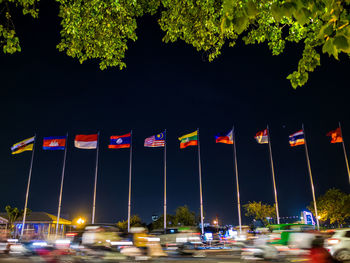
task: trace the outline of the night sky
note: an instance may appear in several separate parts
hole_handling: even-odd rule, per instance
[[[232,145],[215,144],[214,134],[228,130],[235,124],[236,130],[237,150],[242,204],[252,201],[274,202],[268,146],[256,144],[254,134],[269,125],[270,129],[281,217],[298,215],[312,200],[310,185],[303,146],[291,148],[288,143],[288,135],[298,131],[304,123],[309,146],[311,165],[317,195],[323,194],[328,188],[337,187],[349,193],[349,184],[341,144],[331,145],[325,134],[336,127],[341,120],[346,145],[350,154],[350,130],[348,97],[350,65],[348,57],[343,54],[338,61],[325,55],[321,56],[321,66],[312,74],[304,87],[293,90],[286,76],[296,68],[302,51],[301,46],[288,44],[283,55],[273,57],[266,44],[247,46],[240,42],[233,48],[225,47],[220,57],[210,64],[205,60],[206,55],[181,41],[168,45],[161,41],[163,34],[154,17],[148,16],[138,20],[138,41],[130,42],[126,57],[127,69],[110,68],[101,72],[96,61],[89,61],[82,64],[57,50],[55,46],[59,43],[60,20],[58,16],[58,6],[52,1],[41,1],[39,20],[21,16],[16,22],[16,29],[21,41],[22,52],[12,55],[0,54],[1,89],[0,104],[1,119],[0,162],[0,206],[2,211],[7,204],[23,208],[31,153],[26,152],[12,157],[10,150],[11,145],[34,134],[38,135],[28,207],[33,211],[45,211],[56,215],[63,156],[63,151],[42,151],[42,137],[69,134],[67,165],[62,205],[62,215],[71,219],[79,215],[90,217],[91,212],[96,151],[76,149],[73,144],[74,135],[101,132],[101,144],[97,192],[96,222],[114,222],[127,218],[129,149],[108,150],[109,136],[125,134],[132,129],[134,136],[134,151],[132,201],[132,214],[138,214],[145,222],[150,222],[152,214],[163,214],[163,148],[143,148],[145,138],[167,129],[168,147],[168,212],[173,213],[176,207],[186,204],[199,215],[198,159],[196,146],[180,150],[177,137],[200,128],[205,221],[209,222],[217,215],[221,223],[238,223],[234,181]],[[243,223],[250,223],[245,217]]]

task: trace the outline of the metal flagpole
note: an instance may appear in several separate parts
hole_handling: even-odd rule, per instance
[[[165,140],[164,149],[164,233],[166,233],[167,223],[167,217],[166,219],[167,211],[167,200],[166,196],[167,192],[167,182],[166,169],[167,171],[166,164],[166,139],[167,133],[166,135],[166,130],[165,128],[164,135],[164,142]]]
[[[57,239],[59,224],[61,209],[62,196],[64,180],[65,172],[66,160],[68,144],[68,133],[67,131],[66,138],[65,149],[64,154],[63,165],[61,179],[60,192],[59,197],[58,210],[57,214],[56,231],[56,237]]]
[[[316,220],[317,224],[317,228],[319,231],[319,223],[317,207],[315,195],[315,191],[314,186],[312,175],[311,168],[308,151],[307,142],[305,133],[304,129],[304,125],[302,123],[302,128],[304,136],[305,146],[305,150],[307,162],[310,179],[311,187],[313,198],[314,207]]]
[[[95,214],[96,202],[96,198],[97,180],[98,170],[99,152],[99,138],[100,132],[98,131],[97,141],[96,156],[95,176],[94,185],[94,191],[93,202],[92,219],[92,224],[96,223],[95,222]]]
[[[240,198],[239,184],[238,171],[237,157],[236,148],[236,143],[234,125],[232,129],[233,135],[233,143],[234,161],[235,170],[236,180],[237,197],[237,201],[238,217],[239,223],[240,235],[242,232],[241,213]]]
[[[349,178],[349,185],[350,183],[350,172],[348,160],[345,146],[344,139],[342,132],[341,124],[339,121],[339,126],[341,134],[342,139],[342,143],[344,154],[346,165]]]
[[[130,153],[129,162],[130,160],[129,169],[129,185],[128,202],[128,232],[130,232],[130,223],[131,205],[131,194],[132,172],[132,131],[131,129],[130,136]]]
[[[277,194],[276,184],[275,177],[274,166],[272,154],[272,149],[271,144],[270,133],[268,125],[267,124],[268,137],[269,153],[270,157],[271,169],[273,182],[274,192],[275,201],[275,205],[277,220],[277,224],[280,224],[279,210]]]
[[[36,137],[36,133],[34,136],[33,147],[31,160],[29,173],[28,178],[26,193],[25,203],[24,210],[22,226],[21,233],[21,239],[23,236],[24,231],[25,227],[25,224],[27,212],[27,208],[29,193],[30,185],[31,181],[32,171],[34,156],[35,149]]]
[[[203,205],[202,188],[202,183],[201,166],[200,148],[200,147],[199,128],[197,128],[198,146],[198,159],[199,173],[199,177],[200,195],[200,204],[201,222],[201,230],[202,236],[204,233],[204,226],[203,209]]]

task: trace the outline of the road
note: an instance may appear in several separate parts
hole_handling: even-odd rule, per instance
[[[246,263],[263,262],[267,263],[272,261],[254,260],[250,259],[246,259],[242,260],[239,256],[227,255],[222,255],[218,256],[210,256],[202,258],[180,257],[174,257],[160,258],[152,260],[152,263],[173,263],[177,262],[188,263],[209,263],[213,262],[218,263]],[[0,258],[0,263],[23,263],[42,262],[46,262],[40,259],[30,258],[17,258],[11,257],[9,258]],[[308,262],[304,259],[289,259],[287,260],[276,261],[282,263],[301,262]],[[120,261],[120,263],[124,262],[129,263],[132,261],[124,261]],[[136,261],[139,262],[149,262],[147,261]],[[91,260],[90,263],[95,262]],[[67,260],[63,262],[68,263]],[[100,262],[102,261],[97,261]]]

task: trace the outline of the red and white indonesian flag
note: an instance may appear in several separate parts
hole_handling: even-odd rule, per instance
[[[258,132],[255,137],[254,137],[259,144],[267,144],[268,142],[268,130],[266,129],[262,131],[260,131]]]
[[[75,139],[74,144],[76,148],[85,149],[95,149],[97,148],[98,134],[91,134],[89,135],[76,135]]]

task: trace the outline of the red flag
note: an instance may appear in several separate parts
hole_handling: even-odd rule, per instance
[[[327,133],[328,134],[326,135],[331,137],[331,143],[339,143],[343,142],[343,140],[340,128],[338,126],[338,128],[334,130]]]

